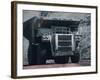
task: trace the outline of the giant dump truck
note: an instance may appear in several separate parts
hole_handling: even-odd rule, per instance
[[[56,20],[58,19],[52,20],[46,19],[42,19],[42,22],[38,25],[40,26],[35,26],[31,25],[32,29],[31,35],[32,33],[31,39],[35,39],[31,41],[33,42],[31,42],[33,47],[31,48],[32,50],[31,54],[36,54],[32,56],[36,56],[35,57],[36,64],[46,64],[46,60],[51,59],[52,59],[56,62],[55,63],[59,64],[68,63],[69,59],[70,56],[70,58],[72,63],[78,63],[80,59],[79,47],[80,35],[78,33],[78,26],[80,21],[66,20]]]

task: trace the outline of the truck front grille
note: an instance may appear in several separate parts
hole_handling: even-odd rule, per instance
[[[69,35],[58,35],[58,40],[71,40],[71,36]]]
[[[60,42],[62,41],[58,42],[58,45],[63,47],[64,46],[71,46],[72,45],[71,41],[67,42]]]

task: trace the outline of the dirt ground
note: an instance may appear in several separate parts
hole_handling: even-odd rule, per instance
[[[24,66],[24,69],[31,69],[44,68],[51,68],[64,67],[74,67],[72,66],[76,67],[74,66],[80,66],[80,64],[49,64],[45,65],[36,65]]]

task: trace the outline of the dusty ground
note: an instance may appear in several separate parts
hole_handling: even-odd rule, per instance
[[[45,65],[36,65],[24,66],[24,69],[30,69],[43,68],[51,68],[64,67],[71,67],[76,66],[80,66],[80,64],[49,64]]]
[[[72,63],[60,64],[53,64],[55,63],[52,64],[48,63],[50,64],[42,65],[29,65],[22,67],[25,69],[32,69],[45,68],[52,68],[65,67],[75,67],[86,66],[90,66],[90,61],[88,60],[83,60],[85,61],[81,61],[78,63]]]

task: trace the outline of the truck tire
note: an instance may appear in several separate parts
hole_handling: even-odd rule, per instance
[[[71,62],[74,63],[78,63],[80,59],[80,57],[79,53],[77,53],[72,56],[71,57]]]
[[[70,59],[66,56],[56,56],[58,57],[54,57],[55,63],[58,64],[63,64],[68,63],[68,59]]]

